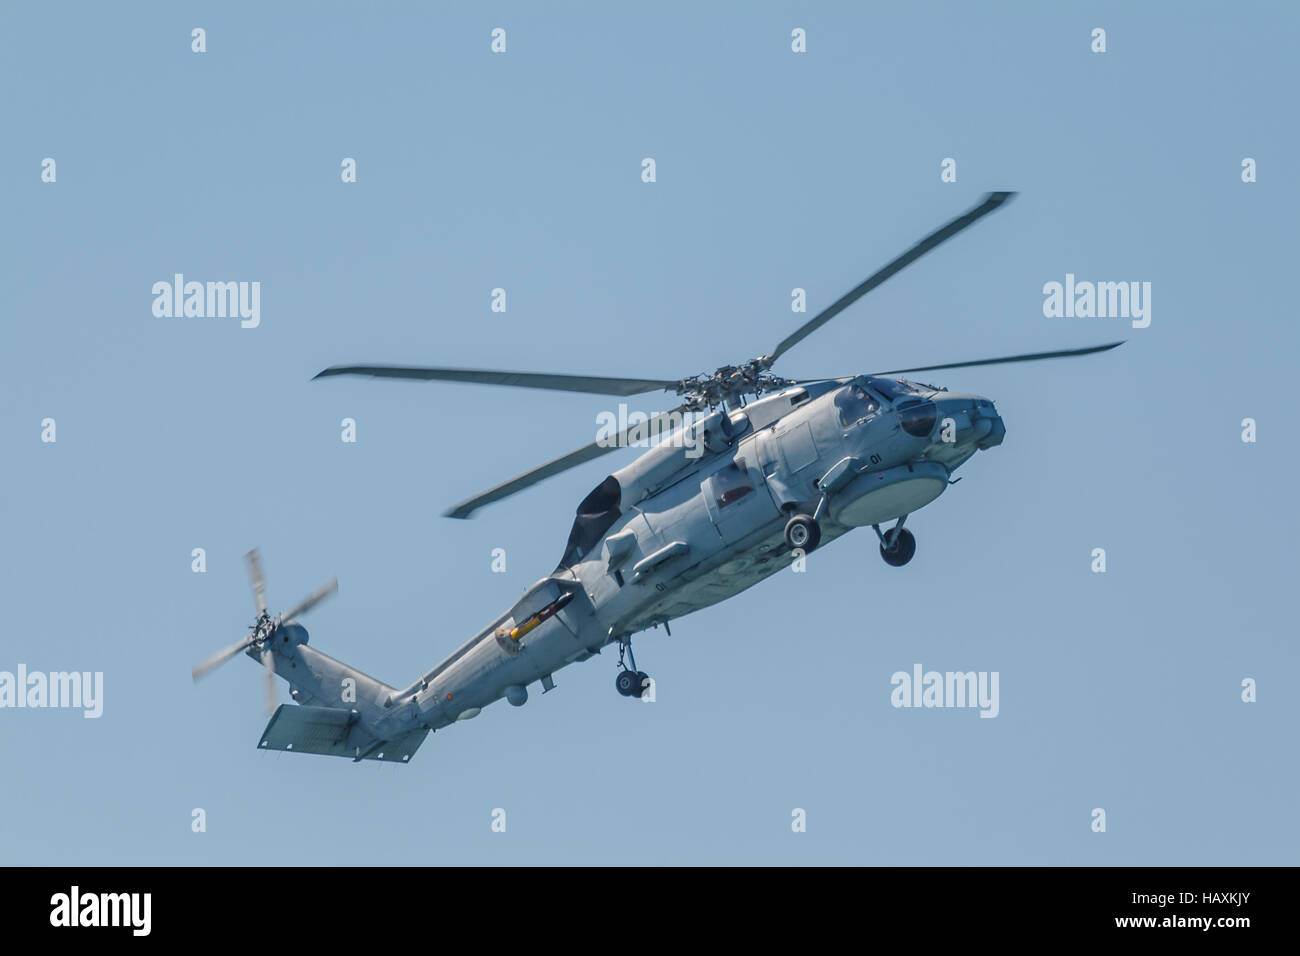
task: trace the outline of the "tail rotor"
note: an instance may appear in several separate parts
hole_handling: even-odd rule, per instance
[[[273,640],[282,625],[307,612],[338,591],[337,578],[333,578],[287,612],[272,618],[267,609],[265,578],[258,549],[254,548],[245,556],[257,611],[257,616],[247,636],[196,665],[192,670],[192,679],[196,682],[236,655],[256,647],[264,668],[267,714],[272,713],[276,708],[274,655]]]

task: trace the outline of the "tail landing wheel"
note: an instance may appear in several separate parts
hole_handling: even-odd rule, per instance
[[[640,699],[649,685],[650,679],[647,674],[636,669],[636,664],[632,651],[630,639],[620,640],[619,658],[620,672],[616,678],[615,686],[620,695]]]
[[[644,671],[619,671],[619,675],[614,680],[614,688],[625,697],[640,697],[645,689],[641,683],[648,679]]]

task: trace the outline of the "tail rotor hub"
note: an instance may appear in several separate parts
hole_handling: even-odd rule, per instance
[[[265,582],[257,548],[246,554],[246,559],[258,614],[246,637],[192,668],[192,677],[196,681],[243,651],[263,663],[268,711],[275,709],[274,677],[275,673],[275,656],[272,640],[283,622],[292,620],[310,610],[326,598],[337,592],[337,579],[333,579],[287,612],[272,618],[267,608]]]

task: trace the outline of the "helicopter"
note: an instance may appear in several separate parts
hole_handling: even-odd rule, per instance
[[[338,589],[334,580],[283,615],[270,616],[259,553],[247,555],[258,615],[247,636],[193,669],[195,681],[241,652],[263,665],[270,712],[276,674],[288,682],[293,703],[276,707],[259,743],[263,749],[395,762],[408,762],[429,733],[474,717],[498,699],[523,707],[534,683],[549,693],[557,670],[618,645],[617,693],[635,699],[653,692],[653,680],[635,664],[632,635],[676,619],[735,596],[854,528],[873,528],[885,564],[901,568],[914,557],[917,540],[905,521],[956,483],[953,473],[976,453],[1002,444],[1007,430],[992,400],[903,378],[921,372],[1081,356],[1114,349],[1119,343],[915,367],[837,378],[792,380],[768,371],[784,354],[906,266],[1004,205],[1015,193],[994,191],[969,210],[931,233],[788,335],[772,351],[746,362],[674,381],[422,366],[352,365],[326,367],[315,379],[349,375],[483,384],[623,396],[663,390],[677,395],[680,404],[531,469],[453,506],[445,516],[465,519],[481,508],[638,440],[675,414],[696,416],[626,466],[610,473],[579,504],[562,556],[552,572],[527,589],[509,609],[404,689],[387,685],[309,646],[307,629],[295,620]]]

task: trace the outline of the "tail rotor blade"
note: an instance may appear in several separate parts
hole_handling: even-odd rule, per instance
[[[192,670],[192,679],[196,682],[222,664],[229,660],[254,643],[254,639],[251,635],[230,646],[197,665]]]
[[[266,704],[266,712],[269,717],[276,709],[274,654],[268,642],[262,649],[262,660],[264,668]]]
[[[337,578],[331,578],[330,581],[296,606],[280,616],[280,620],[288,621],[308,611],[325,599],[337,592],[338,586]]]
[[[267,608],[265,580],[260,560],[259,549],[255,548],[246,553],[246,561],[257,607],[257,611],[259,616],[266,612]]]

